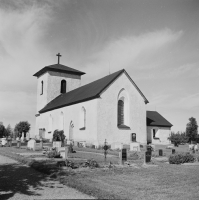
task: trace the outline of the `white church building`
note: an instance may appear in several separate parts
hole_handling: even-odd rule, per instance
[[[37,76],[38,83],[37,90],[37,105],[36,124],[35,135],[39,135],[47,139],[52,139],[54,130],[58,129],[63,130],[67,140],[70,140],[78,142],[84,141],[96,145],[103,145],[105,140],[110,144],[118,143],[129,144],[132,142],[132,134],[136,132],[136,141],[143,144],[147,143],[147,125],[146,121],[147,117],[146,106],[149,102],[125,70],[123,69],[88,84],[81,86],[81,76],[85,74],[85,73],[69,67],[59,64],[54,64],[43,68],[32,76]],[[150,130],[148,134],[153,134]]]

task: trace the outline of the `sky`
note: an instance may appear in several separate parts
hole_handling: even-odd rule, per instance
[[[146,110],[156,110],[173,124],[172,131],[185,131],[189,117],[195,117],[199,125],[199,0],[52,0],[0,0],[0,120],[6,127],[9,123],[14,129],[15,124],[23,120],[31,122],[31,133],[35,132],[36,97],[37,79],[32,75],[45,66],[57,63],[56,53],[62,53],[61,64],[77,69],[86,73],[82,78],[82,85],[100,78],[124,68],[143,93],[150,103],[146,105]]]

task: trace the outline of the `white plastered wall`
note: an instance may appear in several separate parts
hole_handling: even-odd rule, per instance
[[[100,144],[104,144],[105,138],[109,144],[120,142],[126,144],[131,144],[131,133],[136,133],[137,142],[146,143],[147,138],[146,129],[146,108],[145,103],[143,98],[135,87],[131,82],[127,76],[123,73],[101,94],[101,98],[98,99],[98,115],[97,113],[98,127],[97,131],[98,133],[98,140]],[[117,125],[117,113],[118,95],[123,88],[128,96],[129,100],[128,125],[131,129],[119,129]]]
[[[46,132],[45,133],[45,138],[51,139],[53,135],[54,130],[56,129],[60,129],[62,125],[62,123],[60,123],[61,119],[61,113],[63,113],[64,129],[64,133],[67,139],[69,139],[69,129],[71,121],[72,121],[73,125],[74,125],[73,130],[74,141],[84,141],[92,143],[96,143],[97,141],[97,99],[92,100],[81,103],[75,104],[70,106],[57,109],[41,114],[39,115],[41,116],[36,117],[36,135],[40,134],[39,133],[39,128],[45,128]],[[81,127],[82,129],[82,125],[80,121],[80,115],[82,107],[84,107],[86,111],[86,125],[85,130],[80,130]],[[52,132],[48,134],[49,130],[49,122],[50,114],[52,117]]]
[[[171,128],[169,127],[158,127],[148,126],[147,129],[147,141],[152,142],[152,144],[160,144],[165,145],[170,144],[170,140],[169,142],[168,138],[170,136],[171,132]],[[159,140],[157,139],[153,139],[153,129],[157,130],[156,131],[156,135],[154,135],[158,138],[159,138]]]
[[[66,80],[66,92],[68,92],[77,88],[81,86],[81,76],[79,75],[68,74],[64,73],[48,71],[40,76],[39,78],[38,76],[37,91],[37,112],[46,106],[47,102],[48,103],[56,97],[60,95],[61,83],[62,80]],[[43,80],[43,93],[41,96],[41,83]]]

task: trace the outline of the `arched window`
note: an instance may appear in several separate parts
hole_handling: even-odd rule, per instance
[[[64,130],[64,116],[63,112],[61,112],[60,119],[60,128],[59,126],[60,130]]]
[[[43,93],[43,85],[44,85],[42,80],[41,83],[41,96]]]
[[[73,132],[74,126],[73,122],[71,120],[69,127],[69,140],[73,140],[74,138]]]
[[[119,100],[118,103],[118,125],[124,125],[124,102],[121,100]]]
[[[53,119],[51,115],[49,117],[49,122],[48,133],[51,133],[52,131],[52,129]]]
[[[61,82],[61,88],[60,92],[62,93],[66,93],[66,82],[67,81],[63,80]]]
[[[86,109],[83,107],[82,106],[80,113],[80,130],[85,130],[86,126]]]
[[[129,98],[128,94],[125,89],[124,89],[120,90],[120,91],[118,95],[117,108],[117,123],[119,127],[120,125],[120,128],[123,128],[128,127],[129,129]],[[122,127],[121,126],[122,124]]]

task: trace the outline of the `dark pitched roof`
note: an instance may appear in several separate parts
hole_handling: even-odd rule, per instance
[[[86,85],[82,86],[67,93],[63,94],[60,95],[47,104],[44,108],[39,111],[39,113],[42,113],[59,108],[66,106],[72,105],[78,103],[87,101],[92,99],[99,98],[102,91],[106,88],[118,77],[124,72],[126,71],[124,69],[114,73],[97,80]],[[144,96],[145,102],[148,102],[146,98]],[[141,95],[143,95],[142,92]]]
[[[147,111],[147,126],[158,126],[165,127],[169,127],[174,126],[169,122],[161,115],[157,112],[155,111]]]
[[[84,75],[85,73],[69,67],[64,65],[59,64],[56,64],[52,65],[46,66],[33,75],[34,76],[38,77],[39,76],[46,72],[47,71],[52,71],[65,73],[74,74],[80,75]]]

